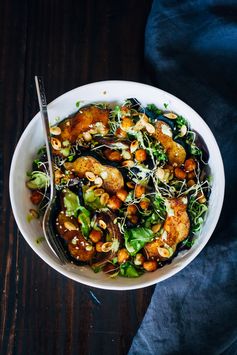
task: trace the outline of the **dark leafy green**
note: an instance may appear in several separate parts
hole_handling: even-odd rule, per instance
[[[143,272],[140,270],[139,270],[133,265],[129,261],[120,265],[120,270],[119,274],[124,277],[135,278],[135,277],[139,277]]]
[[[90,230],[90,212],[84,207],[80,205],[80,202],[78,196],[70,190],[69,189],[65,189],[63,203],[64,201],[64,206],[66,210],[66,214],[67,216],[71,216],[78,217],[78,219],[79,223],[80,221],[82,234],[86,237],[88,237]]]
[[[47,188],[49,185],[49,177],[46,173],[39,171],[33,171],[31,174],[30,179],[26,184],[29,189],[40,189]]]
[[[133,257],[139,250],[143,248],[146,243],[149,242],[153,239],[154,233],[149,228],[143,227],[137,227],[135,228],[127,229],[124,234],[126,248]]]

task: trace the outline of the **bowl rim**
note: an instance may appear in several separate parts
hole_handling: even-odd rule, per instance
[[[131,85],[143,87],[145,89],[151,88],[156,90],[156,91],[166,95],[190,111],[201,120],[212,139],[212,142],[215,146],[215,152],[219,161],[218,163],[220,169],[218,173],[220,179],[222,183],[221,191],[219,191],[219,202],[215,214],[215,218],[213,219],[208,231],[202,241],[185,260],[177,265],[172,269],[167,271],[165,275],[160,275],[152,280],[142,281],[141,283],[122,286],[116,284],[112,285],[103,284],[103,280],[97,283],[86,279],[81,279],[79,274],[75,275],[69,271],[67,267],[63,267],[52,258],[50,256],[42,255],[41,250],[30,239],[27,232],[24,228],[20,218],[17,213],[15,198],[13,194],[13,173],[16,163],[19,148],[24,140],[28,132],[39,118],[40,113],[38,112],[30,121],[24,129],[15,147],[10,168],[9,183],[9,190],[10,200],[14,217],[21,234],[29,245],[40,258],[50,266],[61,274],[75,281],[91,287],[108,290],[124,291],[127,290],[139,289],[153,285],[154,285],[171,277],[183,269],[192,262],[205,246],[209,240],[215,229],[219,219],[223,205],[225,188],[225,178],[224,167],[221,153],[215,138],[211,130],[207,124],[198,113],[182,100],[172,94],[154,86],[134,81],[118,80],[107,80],[94,82],[77,87],[64,93],[56,98],[48,104],[48,107],[55,105],[58,101],[62,100],[64,96],[70,95],[80,89],[106,85]],[[138,281],[141,278],[137,278]]]

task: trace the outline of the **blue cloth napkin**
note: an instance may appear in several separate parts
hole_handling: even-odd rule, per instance
[[[129,355],[149,355],[198,354],[203,355],[222,354],[237,355],[237,216],[236,211],[237,201],[237,107],[236,103],[237,95],[237,2],[225,0],[182,1],[178,0],[154,0],[148,20],[145,37],[145,58],[153,85],[168,91],[185,101],[203,117],[216,137],[224,160],[226,180],[225,202],[218,225],[207,246],[191,264],[172,278],[157,284],[146,314],[130,348]]]

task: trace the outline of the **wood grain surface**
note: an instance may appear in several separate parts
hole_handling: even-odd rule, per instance
[[[32,251],[18,231],[11,210],[8,191],[9,171],[11,159],[16,144],[25,127],[38,110],[34,81],[34,74],[44,75],[49,102],[61,94],[80,85],[99,80],[120,79],[147,82],[143,55],[144,31],[152,0],[121,0],[117,1],[95,0],[62,1],[40,0],[33,1],[1,0],[0,5],[0,165],[1,172],[0,185],[0,276],[1,298],[0,329],[0,354],[44,355],[53,354],[126,354],[148,306],[153,289],[152,287],[140,290],[125,292],[105,291],[91,288],[66,279],[48,266]]]

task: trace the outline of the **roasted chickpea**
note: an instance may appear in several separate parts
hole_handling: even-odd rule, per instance
[[[134,127],[134,124],[132,120],[133,119],[127,118],[129,117],[124,117],[122,120],[121,124],[121,128],[125,131],[128,131],[130,127],[131,128],[133,125]]]
[[[128,218],[131,223],[136,224],[138,223],[138,219],[139,219],[137,215],[133,214],[134,215],[128,215]]]
[[[138,198],[142,197],[143,194],[145,194],[145,187],[143,185],[139,185],[139,184],[135,186],[135,197]]]
[[[127,213],[128,215],[132,215],[137,213],[137,209],[136,205],[132,204],[128,206],[127,209]]]
[[[116,192],[116,196],[122,201],[124,202],[126,200],[128,193],[125,189],[121,189]]]
[[[190,187],[194,185],[195,185],[195,181],[191,179],[192,180],[188,180],[187,185],[189,187]]]
[[[202,193],[204,192],[199,192],[197,196],[197,201],[200,203],[205,203],[206,202],[206,198],[204,194]]]
[[[194,159],[190,158],[191,159],[187,159],[184,164],[184,167],[186,172],[190,172],[195,170],[197,165]]]
[[[109,149],[105,149],[104,152],[105,157],[109,160],[112,161],[121,161],[122,159],[122,155],[117,151]]]
[[[188,180],[193,179],[197,178],[196,177],[195,173],[193,170],[192,172],[188,172],[187,174],[187,178]]]
[[[145,210],[148,209],[148,208],[150,204],[150,200],[146,199],[145,199],[141,201],[140,200],[139,206],[140,204],[141,209]]]
[[[174,171],[175,175],[178,179],[184,180],[186,177],[186,173],[183,169],[176,167]]]
[[[111,209],[114,210],[116,210],[120,208],[122,204],[122,201],[115,195],[114,195],[109,198],[107,206]]]
[[[126,184],[128,188],[133,189],[134,189],[135,185],[133,182],[129,181],[126,183]]]
[[[135,159],[140,162],[142,162],[146,160],[147,158],[147,154],[145,150],[143,149],[139,149],[135,151]]]
[[[157,261],[153,260],[149,260],[151,261],[145,261],[143,264],[143,268],[147,271],[151,272],[156,270],[158,266],[157,263]]]
[[[119,250],[117,255],[118,263],[121,264],[125,262],[129,259],[129,254],[126,248],[121,249]]]
[[[96,243],[95,247],[97,252],[102,252],[102,247],[104,243],[101,241],[100,241]]]
[[[102,231],[93,229],[93,230],[90,232],[89,237],[93,243],[96,243],[100,241],[102,237],[103,234]]]
[[[122,130],[120,127],[116,130],[115,135],[121,138],[126,138],[127,136],[127,135],[126,131]]]
[[[35,190],[31,192],[31,194],[30,198],[31,202],[35,205],[39,205],[43,198],[43,197],[42,193],[37,190]]]

